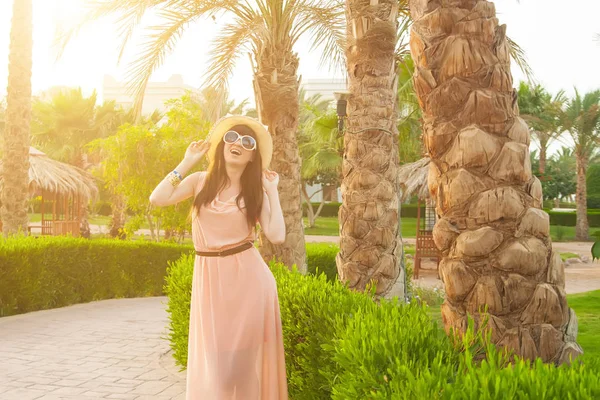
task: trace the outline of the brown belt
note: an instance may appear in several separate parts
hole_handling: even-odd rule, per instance
[[[221,251],[196,251],[196,255],[207,257],[223,257],[239,253],[248,249],[255,245],[251,242],[246,242],[236,247]]]

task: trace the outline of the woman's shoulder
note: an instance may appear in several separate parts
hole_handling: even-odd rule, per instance
[[[194,196],[198,194],[202,188],[204,182],[206,177],[207,173],[206,171],[199,171],[192,173],[189,178],[196,180],[196,184],[194,186]]]

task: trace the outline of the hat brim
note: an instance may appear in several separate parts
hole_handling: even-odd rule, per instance
[[[262,124],[257,120],[248,116],[236,115],[230,115],[222,118],[215,123],[208,136],[207,139],[211,144],[207,154],[211,168],[214,162],[217,146],[222,139],[225,133],[233,127],[237,125],[246,125],[256,134],[257,144],[257,148],[260,153],[262,161],[262,169],[266,170],[269,166],[272,158],[273,146],[272,138],[268,131],[267,127]]]

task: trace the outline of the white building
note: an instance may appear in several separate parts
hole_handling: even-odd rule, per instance
[[[166,82],[148,82],[143,99],[142,114],[150,114],[156,110],[160,112],[167,111],[164,104],[167,100],[180,97],[184,94],[186,90],[197,91],[197,89],[191,86],[185,84],[181,75],[175,74],[170,77]],[[113,76],[105,75],[103,83],[102,92],[103,100],[108,101],[113,100],[124,108],[132,108],[134,101],[133,96],[128,92],[126,83],[117,81]]]

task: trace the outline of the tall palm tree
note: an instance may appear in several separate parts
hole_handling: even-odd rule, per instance
[[[589,235],[589,226],[587,218],[587,199],[586,176],[590,158],[598,147],[600,139],[600,91],[595,91],[587,93],[582,97],[579,92],[575,89],[575,95],[567,104],[563,117],[563,126],[565,130],[569,132],[575,144],[574,152],[576,159],[577,182],[576,199],[577,207],[576,240],[587,240]]]
[[[376,283],[376,294],[382,296],[388,293],[401,274],[400,258],[402,249],[399,227],[399,186],[396,178],[398,165],[397,96],[397,63],[396,52],[399,33],[408,23],[406,1],[390,0],[346,0],[347,35],[346,54],[350,94],[347,105],[347,120],[344,136],[344,153],[342,171],[342,205],[339,212],[340,230],[340,251],[337,257],[337,266],[341,280],[347,281],[351,289],[363,290],[371,283]],[[402,25],[398,24],[400,13],[404,14]]]
[[[223,29],[213,46],[207,84],[215,88],[217,93],[222,93],[240,55],[249,50],[252,56],[254,87],[259,118],[263,124],[268,126],[274,142],[274,151],[272,168],[280,174],[280,195],[287,233],[285,243],[276,246],[271,244],[261,235],[261,253],[267,260],[276,257],[288,265],[296,264],[300,270],[306,271],[304,236],[302,220],[300,165],[296,135],[299,115],[298,94],[299,78],[297,72],[299,59],[293,48],[299,38],[307,33],[312,33],[314,48],[323,48],[323,60],[340,66],[343,58],[341,29],[343,9],[333,0],[200,0],[192,2],[185,0],[153,0],[147,1],[105,0],[98,2],[91,19],[113,14],[118,14],[123,40],[122,50],[142,16],[152,9],[165,22],[161,25],[151,27],[142,53],[132,65],[130,79],[132,88],[136,95],[135,109],[140,111],[143,92],[154,70],[160,66],[188,25],[202,17],[224,15],[233,19]],[[223,104],[217,98],[215,104]]]
[[[566,301],[564,270],[560,255],[552,251],[548,215],[542,211],[542,188],[539,180],[532,176],[529,158],[529,128],[518,115],[516,91],[512,87],[509,46],[505,36],[506,25],[498,25],[494,4],[488,1],[448,2],[411,0],[412,27],[411,50],[416,65],[415,86],[423,111],[425,144],[430,155],[429,190],[436,200],[439,219],[434,228],[434,239],[443,256],[439,267],[447,295],[441,311],[446,330],[466,331],[468,315],[472,315],[480,328],[486,308],[494,342],[528,359],[540,357],[546,362],[564,362],[583,352],[576,342],[576,316]]]
[[[0,199],[1,206],[0,215],[5,236],[19,232],[27,233],[28,221],[27,209],[29,198],[29,163],[31,99],[32,49],[32,0],[15,0],[13,4],[13,13],[10,39],[6,118],[4,133],[3,158],[3,188]]]
[[[537,139],[540,151],[539,156],[539,173],[544,176],[546,167],[548,146],[561,134],[560,120],[562,108],[566,100],[566,98],[562,90],[553,97],[539,84],[533,86],[525,82],[521,82],[518,91],[518,102],[520,114],[524,120],[528,123],[531,135]]]

